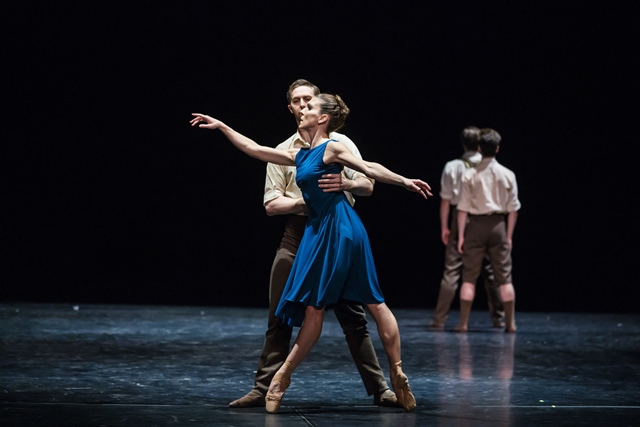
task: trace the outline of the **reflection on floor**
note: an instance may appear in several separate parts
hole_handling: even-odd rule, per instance
[[[403,366],[419,404],[415,412],[373,406],[364,389],[333,313],[328,313],[320,342],[295,373],[279,414],[267,415],[263,408],[229,409],[226,404],[250,390],[266,327],[266,310],[249,308],[20,304],[0,303],[0,426],[260,426],[277,427],[300,426],[444,426],[639,425],[640,421],[640,314],[517,313],[518,334],[506,334],[492,327],[487,313],[473,311],[469,334],[429,330],[427,325],[433,313],[429,310],[395,309],[402,335]],[[372,321],[369,326],[384,370],[388,372],[385,356]],[[454,327],[458,313],[452,313],[447,326]]]

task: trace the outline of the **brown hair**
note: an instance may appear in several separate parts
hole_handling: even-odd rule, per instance
[[[292,92],[298,87],[303,86],[307,86],[313,89],[315,95],[317,96],[320,92],[319,88],[307,80],[303,79],[299,79],[295,81],[289,86],[287,93],[287,103],[290,104],[292,99]]]
[[[480,129],[474,126],[466,126],[462,131],[460,135],[460,143],[464,146],[466,150],[473,151],[477,151],[479,134],[480,133]]]
[[[350,113],[350,110],[339,95],[324,94],[320,94],[315,97],[322,101],[320,108],[320,114],[326,114],[329,116],[329,120],[327,128],[327,132],[330,133],[338,130],[343,127],[347,118]]]
[[[492,129],[488,128],[484,128],[480,130],[478,143],[482,151],[483,156],[492,157],[496,155],[497,149],[500,144],[501,140],[500,134],[496,131]]]

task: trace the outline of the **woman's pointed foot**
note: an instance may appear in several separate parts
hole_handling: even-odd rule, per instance
[[[290,378],[285,378],[281,373],[277,373],[274,377],[270,384],[269,389],[265,397],[265,402],[266,412],[274,414],[278,412],[280,408],[282,400],[286,390],[291,383]]]
[[[397,398],[399,404],[408,412],[412,411],[417,406],[415,398],[411,391],[407,377],[403,372],[401,368],[401,361],[393,365],[391,377],[392,386]]]

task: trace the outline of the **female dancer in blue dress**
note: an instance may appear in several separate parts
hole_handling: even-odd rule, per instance
[[[369,177],[385,183],[401,186],[426,198],[432,194],[427,183],[417,179],[409,179],[392,172],[380,164],[357,159],[343,144],[328,138],[329,133],[338,130],[344,123],[350,111],[338,95],[320,94],[311,100],[302,111],[299,128],[310,136],[310,148],[283,151],[260,145],[210,116],[194,113],[190,124],[207,129],[219,129],[235,146],[248,155],[267,162],[297,166],[297,181],[309,210],[309,217],[295,261],[276,314],[291,325],[301,327],[294,344],[285,362],[273,378],[266,396],[266,411],[273,413],[278,412],[285,390],[289,385],[292,372],[310,351],[320,337],[325,309],[341,299],[365,304],[376,322],[379,334],[390,364],[391,382],[399,403],[409,412],[417,406],[407,379],[401,368],[401,349],[399,329],[394,315],[385,303],[379,286],[367,233],[360,219],[342,193],[324,192],[318,188],[317,181],[323,174],[338,173],[345,166],[360,171]]]

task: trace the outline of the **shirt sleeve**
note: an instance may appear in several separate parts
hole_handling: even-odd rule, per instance
[[[469,212],[471,204],[471,179],[469,173],[465,173],[462,177],[461,182],[461,192],[460,199],[457,206],[458,211]]]
[[[263,204],[266,205],[270,201],[285,194],[286,186],[285,174],[280,166],[272,163],[267,163],[266,172],[264,193],[263,200]]]
[[[507,205],[507,213],[515,212],[519,210],[521,206],[521,204],[518,198],[518,188],[516,178],[514,173],[511,177],[511,187],[509,193],[509,197]]]
[[[440,182],[440,191],[439,196],[440,194],[441,199],[448,200],[452,200],[454,196],[453,191],[454,183],[452,177],[451,168],[451,164],[447,163],[443,169]]]

